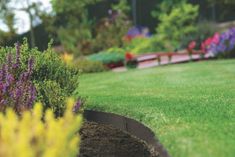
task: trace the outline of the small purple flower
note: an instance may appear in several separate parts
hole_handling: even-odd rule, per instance
[[[77,113],[81,107],[83,103],[82,100],[79,99],[76,103],[73,108],[73,112]]]
[[[28,62],[28,72],[31,73],[32,73],[34,63],[34,59],[32,58],[30,58]]]
[[[0,111],[4,111],[5,110],[7,106],[13,107],[13,108],[16,112],[20,114],[21,111],[32,107],[33,103],[36,98],[36,89],[33,83],[30,79],[31,74],[32,76],[34,61],[31,57],[28,61],[28,69],[25,71],[21,72],[20,61],[20,48],[19,44],[16,44],[16,56],[15,61],[12,60],[12,56],[10,53],[7,55],[7,59],[0,69]]]
[[[7,59],[7,63],[8,65],[12,65],[12,55],[10,54],[8,54]]]

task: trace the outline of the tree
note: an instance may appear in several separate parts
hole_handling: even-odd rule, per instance
[[[107,49],[111,47],[120,47],[124,45],[123,41],[123,37],[125,36],[132,24],[128,16],[128,15],[130,11],[130,7],[126,0],[121,0],[123,1],[119,1],[119,3],[115,4],[112,5],[110,10],[109,11],[109,16],[110,17],[101,19],[97,25],[93,44],[94,51],[97,52]]]
[[[187,0],[159,0],[159,3],[157,4],[156,9],[151,12],[152,16],[158,19],[161,14],[169,14],[173,8],[178,7],[187,2]]]
[[[16,35],[16,30],[14,26],[14,22],[15,20],[14,15],[12,11],[6,9],[6,0],[4,0],[0,2],[0,18],[2,23],[6,26],[8,31],[7,32],[2,30],[0,30],[0,44],[3,44],[14,36]]]
[[[92,22],[93,21],[89,20],[88,7],[102,0],[52,0],[51,2],[53,10],[52,14],[44,14],[43,16],[43,20],[44,24],[49,32],[50,32],[51,37],[56,38],[58,38],[60,43],[62,43],[63,47],[67,50],[66,51],[74,53],[78,56],[78,55],[82,55],[84,47],[88,44],[92,37]]]
[[[1,13],[1,17],[6,25],[7,25],[9,30],[11,33],[15,33],[14,22],[16,19],[15,20],[16,11],[21,11],[27,13],[29,17],[30,25],[30,35],[31,47],[34,47],[35,45],[35,40],[34,27],[34,23],[39,16],[39,14],[42,10],[40,8],[41,4],[42,6],[41,2],[37,1],[38,2],[33,2],[29,0],[20,0],[22,1],[14,0],[4,0],[0,2]]]
[[[160,14],[158,16],[160,23],[156,29],[157,33],[156,37],[156,42],[160,45],[162,44],[164,48],[168,49],[169,50],[173,50],[177,48],[179,48],[190,40],[190,36],[197,32],[197,27],[195,23],[198,15],[198,11],[199,7],[191,4],[185,3],[187,2],[183,1],[182,2],[174,7],[173,7],[168,11],[169,8],[167,8],[167,12],[163,12]]]

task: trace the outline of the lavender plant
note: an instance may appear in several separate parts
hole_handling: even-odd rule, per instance
[[[7,56],[6,62],[1,65],[0,72],[0,111],[5,111],[7,107],[12,107],[17,113],[21,113],[24,110],[31,108],[36,98],[36,89],[33,83],[30,79],[33,71],[34,61],[33,57],[28,60],[28,66],[26,70],[21,72],[20,53],[20,48],[19,44],[16,44],[16,52],[15,59],[14,61],[12,53],[8,53]]]
[[[33,101],[41,102],[43,105],[43,109],[44,111],[49,108],[51,108],[56,116],[62,116],[64,112],[65,108],[64,101],[69,97],[73,96],[77,97],[74,92],[78,85],[79,70],[70,66],[67,66],[60,58],[57,54],[53,52],[49,45],[48,51],[41,52],[36,49],[29,49],[26,41],[20,46],[18,43],[15,48],[10,47],[6,48],[0,48],[0,56],[1,80],[0,89],[1,111],[5,110],[6,106],[11,106],[18,112],[26,109],[31,108]],[[75,110],[80,107],[76,106]],[[16,52],[14,53],[8,53],[10,52]],[[7,83],[7,89],[5,87]],[[6,75],[6,73],[10,75]]]

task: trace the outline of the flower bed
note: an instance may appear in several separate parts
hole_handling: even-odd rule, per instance
[[[35,49],[30,50],[26,44],[21,46],[17,43],[16,48],[0,48],[0,55],[0,156],[7,157],[16,157],[14,156],[25,157],[35,156],[56,157],[65,156],[74,157],[78,155],[79,150],[80,136],[75,134],[80,128],[82,121],[81,115],[77,114],[81,108],[83,103],[81,100],[76,101],[72,98],[67,100],[67,107],[64,102],[70,94],[71,96],[74,89],[74,85],[77,85],[77,78],[79,71],[72,69],[64,64],[56,54],[49,49],[43,53],[38,51]],[[43,103],[36,103],[36,101],[40,101]]]

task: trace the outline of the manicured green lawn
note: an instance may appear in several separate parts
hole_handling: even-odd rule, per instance
[[[223,60],[221,61],[213,61],[175,65],[154,68],[142,70],[134,70],[121,73],[115,73],[111,72],[95,74],[87,74],[80,77],[80,86],[78,89],[80,95],[88,97],[88,108],[116,113],[130,117],[142,122],[153,130],[162,143],[173,157],[235,157],[235,60]]]

